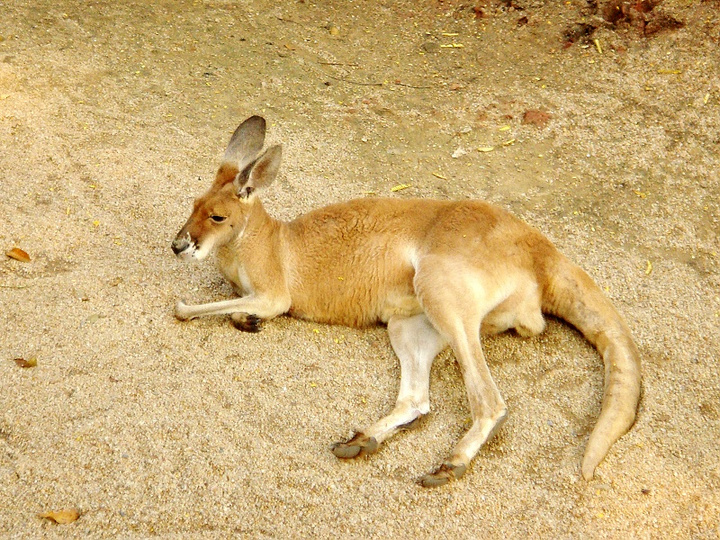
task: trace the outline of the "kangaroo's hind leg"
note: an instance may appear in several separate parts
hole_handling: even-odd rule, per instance
[[[507,408],[486,364],[480,341],[480,326],[483,319],[500,301],[494,297],[496,290],[484,286],[482,274],[471,269],[446,268],[446,261],[429,259],[416,273],[416,291],[426,313],[435,328],[449,341],[461,369],[466,388],[472,421],[472,425],[456,446],[448,459],[436,470],[420,479],[419,483],[425,487],[438,486],[463,475],[472,459],[483,445],[495,434],[507,417]]]
[[[392,317],[388,323],[388,330],[392,346],[400,361],[401,371],[400,389],[394,410],[361,433],[356,433],[349,441],[332,445],[333,454],[341,458],[351,458],[375,452],[379,444],[399,430],[410,427],[424,415],[429,412],[429,381],[431,365],[434,359],[446,346],[446,342],[430,323],[425,315],[421,314],[413,317]]]

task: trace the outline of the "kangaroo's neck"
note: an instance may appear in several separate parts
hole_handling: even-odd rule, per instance
[[[239,231],[236,241],[239,246],[248,242],[263,241],[267,241],[279,236],[281,230],[284,226],[283,222],[272,217],[267,212],[259,199],[255,198],[254,200],[248,203],[250,206],[247,222],[243,231]]]
[[[218,250],[218,257],[221,265],[232,262],[243,264],[257,264],[258,259],[270,259],[280,248],[282,231],[286,227],[285,223],[270,216],[264,208],[260,200],[256,198],[246,203],[249,205],[246,221],[237,232],[236,237],[226,245]]]

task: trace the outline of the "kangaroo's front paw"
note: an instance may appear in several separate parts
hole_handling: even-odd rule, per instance
[[[188,320],[192,318],[190,307],[181,300],[176,303],[175,309],[175,317],[179,320],[184,321]]]
[[[460,478],[466,472],[466,468],[465,464],[455,465],[446,462],[433,472],[425,475],[418,480],[419,484],[424,487],[439,487],[451,480]]]
[[[262,330],[263,319],[253,314],[241,313],[233,313],[231,316],[232,323],[234,327],[242,331],[256,333]]]
[[[345,442],[339,442],[332,445],[331,449],[336,457],[344,459],[350,459],[377,452],[378,446],[377,440],[373,437],[369,437],[361,433],[356,433],[351,439]]]

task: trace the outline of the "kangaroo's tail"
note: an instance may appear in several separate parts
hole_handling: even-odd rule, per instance
[[[559,253],[545,268],[545,286],[543,292],[543,311],[563,319],[578,329],[597,349],[603,358],[605,368],[604,393],[601,412],[589,439],[582,462],[581,471],[584,478],[589,481],[593,476],[595,469],[604,458],[615,441],[628,431],[634,422],[641,391],[641,378],[639,353],[625,322],[609,300],[591,278],[580,268]]]

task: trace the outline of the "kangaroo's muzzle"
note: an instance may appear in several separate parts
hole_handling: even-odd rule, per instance
[[[190,247],[189,238],[177,236],[173,241],[171,247],[175,255],[179,255]]]

